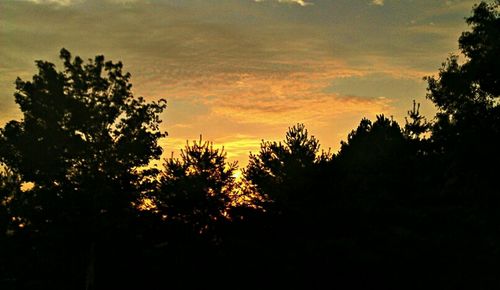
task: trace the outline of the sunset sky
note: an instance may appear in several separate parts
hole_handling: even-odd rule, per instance
[[[186,140],[198,139],[200,134],[217,145],[224,145],[231,160],[239,160],[242,165],[246,164],[249,151],[257,152],[261,140],[281,140],[289,126],[299,122],[304,124],[326,149],[338,150],[340,141],[365,117],[373,119],[379,113],[392,116],[402,124],[413,99],[423,104],[422,112],[432,119],[433,106],[425,98],[425,83],[421,77],[435,74],[448,55],[458,50],[457,39],[466,28],[464,17],[469,15],[475,1],[455,0],[176,0],[0,0],[0,125],[21,115],[13,100],[14,82],[17,76],[27,80],[35,73],[34,59],[50,60],[60,66],[58,55],[62,46],[85,59],[102,53],[108,60],[121,61],[132,76],[135,95],[152,100],[166,98],[169,106],[162,116],[164,128],[170,135],[161,142],[168,153],[184,146]]]

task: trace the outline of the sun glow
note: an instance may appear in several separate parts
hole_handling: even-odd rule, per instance
[[[236,169],[238,170],[235,170],[232,176],[234,178],[236,179],[234,180],[241,181],[243,177],[243,173],[240,169]]]

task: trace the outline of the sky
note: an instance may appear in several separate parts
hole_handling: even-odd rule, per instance
[[[257,153],[261,140],[282,140],[288,127],[304,122],[310,134],[318,138],[323,149],[337,151],[349,132],[357,126],[362,118],[374,119],[377,114],[391,116],[402,125],[413,99],[422,104],[421,112],[431,120],[435,112],[432,103],[425,99],[426,84],[422,77],[436,74],[442,63],[450,54],[458,52],[458,37],[467,27],[463,18],[469,16],[475,1],[457,0],[0,0],[0,126],[9,120],[22,118],[14,100],[14,82],[17,76],[27,81],[36,73],[34,60],[49,60],[61,68],[58,53],[62,47],[85,59],[103,54],[107,60],[123,61],[125,70],[131,73],[134,94],[150,100],[167,99],[168,107],[162,115],[162,128],[169,136],[161,141],[167,155],[183,147],[187,140],[198,140],[201,133],[204,140],[213,141],[215,146],[224,146],[230,160],[238,160],[241,166],[247,163],[249,152]]]

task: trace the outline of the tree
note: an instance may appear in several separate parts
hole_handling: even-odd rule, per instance
[[[320,146],[318,141],[314,136],[310,136],[307,130],[303,124],[298,124],[289,128],[283,142],[276,142],[262,141],[259,154],[250,154],[249,164],[244,172],[247,179],[255,185],[258,192],[276,202],[282,207],[290,209],[304,206],[300,204],[308,200],[312,200],[314,195],[314,190],[312,186],[311,178],[317,174],[320,164],[331,159],[331,155],[326,152],[319,153]]]
[[[497,99],[500,95],[500,75],[499,71],[500,63],[498,56],[500,49],[500,1],[496,0],[492,3],[482,2],[474,7],[472,16],[467,18],[467,22],[473,30],[464,32],[459,39],[459,48],[466,59],[463,64],[459,64],[459,59],[457,55],[452,55],[442,66],[437,77],[427,77],[428,85],[428,96],[438,107],[442,111],[452,115],[458,114],[470,106],[489,108],[498,103]]]
[[[443,166],[440,170],[444,174],[443,178],[448,181],[443,187],[443,191],[465,198],[462,202],[472,199],[478,201],[477,197],[472,198],[470,194],[478,191],[479,186],[483,201],[487,205],[499,198],[495,192],[494,175],[489,168],[495,167],[500,161],[500,156],[497,149],[500,145],[500,108],[499,104],[500,90],[500,22],[500,1],[496,0],[490,3],[481,2],[473,7],[473,14],[465,20],[472,29],[463,33],[459,39],[459,47],[465,58],[461,64],[457,55],[452,55],[442,66],[437,77],[427,77],[428,87],[427,97],[434,102],[438,109],[435,122],[432,127],[432,151],[440,154]]]
[[[215,224],[227,218],[227,212],[238,186],[234,175],[237,168],[237,162],[228,163],[224,149],[217,149],[208,141],[203,142],[200,136],[199,142],[194,141],[192,145],[187,144],[181,154],[180,159],[172,157],[166,160],[159,182],[159,190],[153,198],[160,213],[170,221],[188,224],[198,233],[203,234],[213,230]]]
[[[13,233],[22,230],[25,225],[23,220],[19,219],[15,213],[20,205],[15,204],[14,198],[22,194],[21,185],[21,180],[18,174],[1,164],[0,165],[0,274],[0,286],[14,287],[6,283],[2,283],[2,281],[8,281],[12,278],[12,274],[22,268],[22,263],[17,262],[22,255],[15,252],[15,247],[13,247]]]
[[[165,101],[147,102],[141,97],[137,98],[131,93],[130,74],[122,71],[122,63],[105,62],[103,56],[97,56],[86,63],[79,57],[72,58],[68,50],[62,49],[59,53],[65,70],[57,71],[54,64],[44,61],[36,61],[38,72],[31,81],[16,80],[15,100],[23,114],[22,121],[9,121],[0,132],[0,160],[21,176],[24,182],[33,182],[33,188],[17,198],[22,198],[26,208],[18,214],[27,221],[25,225],[44,240],[58,237],[61,245],[69,245],[74,242],[85,244],[88,251],[86,289],[93,289],[95,250],[97,242],[106,231],[124,222],[124,218],[134,210],[132,205],[139,197],[138,183],[146,173],[138,169],[161,155],[162,151],[157,140],[166,135],[159,130],[159,115],[165,107]]]
[[[425,138],[427,133],[431,130],[431,124],[427,122],[426,118],[420,114],[420,103],[417,104],[414,100],[412,109],[407,112],[408,116],[409,117],[405,117],[405,126],[403,131],[407,138],[417,141],[421,141],[421,138]]]
[[[439,110],[436,123],[433,129],[433,135],[442,142],[453,143],[460,142],[456,137],[462,133],[457,131],[475,130],[470,126],[480,127],[485,125],[498,131],[499,115],[498,99],[500,95],[500,59],[498,55],[500,51],[500,1],[497,0],[491,3],[482,2],[474,7],[472,16],[468,17],[466,21],[472,29],[463,33],[459,39],[459,47],[465,58],[464,62],[460,64],[458,55],[452,55],[443,63],[437,77],[426,77],[428,84],[428,89],[427,97],[436,104]]]
[[[397,122],[382,115],[378,115],[375,123],[365,118],[360,122],[359,126],[348,135],[347,141],[341,141],[341,148],[334,161],[334,165],[340,187],[340,191],[353,196],[348,199],[352,201],[358,200],[372,207],[378,203],[387,204],[387,202],[402,199],[402,195],[405,190],[401,185],[408,180],[404,177],[411,171],[411,163],[409,162],[410,148],[401,128]]]
[[[20,177],[9,169],[5,168],[0,170],[0,241],[4,238],[12,224],[12,216],[10,213],[10,205],[14,197],[15,196],[21,194],[21,182]]]
[[[370,166],[380,166],[377,161],[382,158],[389,158],[387,157],[397,158],[399,151],[399,147],[404,144],[405,140],[402,130],[397,122],[382,115],[378,115],[376,121],[372,123],[369,119],[362,119],[359,126],[348,135],[347,141],[341,141],[341,148],[336,159],[350,159],[350,162],[357,163],[352,165],[352,168],[357,168],[361,169],[366,167],[366,165],[371,164]]]

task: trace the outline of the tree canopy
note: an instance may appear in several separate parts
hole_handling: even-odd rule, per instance
[[[38,72],[31,81],[16,80],[15,100],[23,114],[22,121],[9,121],[0,132],[0,159],[11,170],[20,176],[24,182],[33,182],[33,187],[22,194],[16,194],[8,204],[23,204],[13,216],[24,221],[23,226],[52,239],[64,233],[77,237],[78,243],[88,239],[88,247],[93,248],[96,241],[104,231],[123,222],[123,216],[132,209],[140,194],[137,184],[144,175],[138,168],[148,164],[151,159],[158,158],[162,152],[157,140],[166,135],[159,130],[159,115],[165,107],[165,101],[147,102],[142,98],[134,97],[131,90],[130,74],[122,71],[123,64],[104,60],[104,56],[97,56],[86,63],[79,57],[74,57],[64,48],[59,54],[65,68],[58,72],[54,64],[44,61],[36,61]],[[90,269],[94,260],[92,252],[89,257]],[[56,244],[64,241],[53,239]],[[93,277],[86,280],[92,284]]]
[[[192,145],[187,144],[181,154],[180,159],[171,157],[165,161],[164,170],[161,174],[159,193],[156,200],[159,209],[167,218],[192,225],[197,232],[205,232],[218,220],[226,218],[233,193],[237,186],[234,174],[237,167],[237,163],[228,163],[226,155],[223,149],[216,149],[210,142],[204,141],[200,138],[199,142],[194,141]]]

